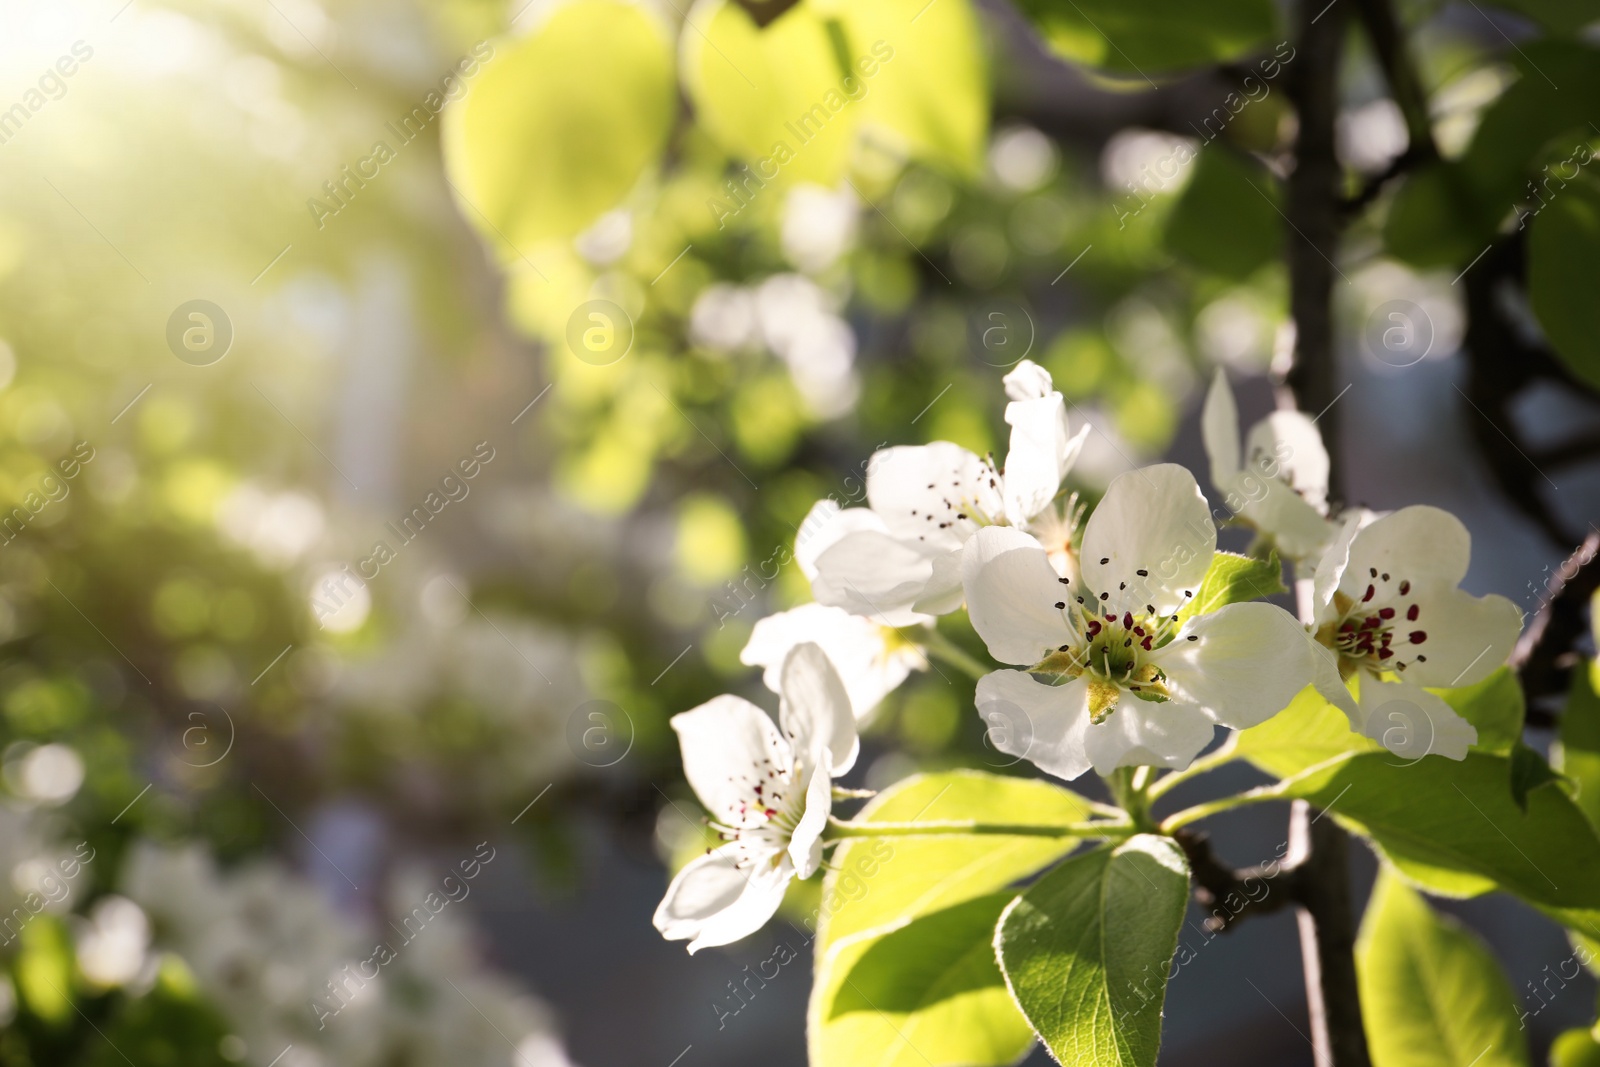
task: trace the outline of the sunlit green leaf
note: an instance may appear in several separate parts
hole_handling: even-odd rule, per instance
[[[1574,671],[1567,703],[1560,719],[1559,743],[1555,749],[1557,769],[1576,786],[1574,799],[1578,807],[1596,828],[1600,828],[1600,699],[1593,687],[1590,672],[1580,669]]]
[[[878,938],[917,918],[990,894],[1025,878],[1070,852],[1079,843],[1075,840],[1032,837],[949,837],[859,839],[847,841],[838,848],[824,883],[820,925],[816,940],[816,973],[808,1016],[808,1040],[814,1062],[825,1063],[834,1038],[824,1032],[825,1012],[851,969]],[[1055,823],[1083,821],[1093,813],[1088,802],[1070,791],[1044,781],[964,770],[910,777],[868,802],[856,821],[900,822],[966,819]]]
[[[1197,615],[1215,611],[1228,604],[1265,598],[1287,591],[1282,581],[1282,566],[1274,552],[1266,560],[1225,552],[1216,552],[1200,586],[1178,612],[1180,622]]]
[[[22,1001],[32,1014],[53,1025],[63,1025],[73,1014],[73,989],[74,955],[71,939],[61,921],[50,915],[36,915],[20,931],[20,949],[14,968],[14,979]]]
[[[620,202],[661,155],[677,107],[671,48],[664,26],[641,5],[615,0],[571,0],[555,8],[540,26],[523,38],[501,40],[462,100],[446,111],[445,157],[465,217],[484,230],[486,238],[512,248],[576,235]]]
[[[1376,885],[1362,925],[1356,953],[1363,1016],[1374,1067],[1527,1067],[1526,1039],[1519,1025],[1516,997],[1496,960],[1479,938],[1453,920],[1437,914],[1422,897],[1391,873],[1383,874]]]
[[[734,177],[723,207],[736,212],[770,182],[810,181],[833,186],[843,175],[863,112],[864,95],[876,91],[871,78],[856,76],[847,84],[841,67],[840,28],[833,31],[808,3],[798,3],[765,27],[759,27],[744,9],[730,0],[701,0],[691,10],[681,38],[682,79],[700,124],[727,150],[750,166]],[[879,61],[874,57],[871,67],[877,77]]]
[[[1462,762],[1431,756],[1410,762],[1385,752],[1354,755],[1310,770],[1281,784],[1282,795],[1306,799],[1372,839],[1407,878],[1441,895],[1471,896],[1499,887],[1551,911],[1571,911],[1564,921],[1586,925],[1600,906],[1600,838],[1565,793],[1551,784],[1529,792],[1525,812],[1512,796],[1510,761],[1505,757],[1471,751]]]
[[[996,922],[1015,894],[1001,891],[922,916],[889,933],[845,946],[830,973],[832,989],[823,994],[818,1029],[811,1044],[811,1062],[819,1066],[869,1063],[882,1067],[924,1067],[946,1065],[1003,1065],[1015,1062],[1033,1042],[1033,1033],[1013,1003],[997,965],[994,946]]]
[[[1020,5],[1051,49],[1071,61],[1114,73],[1142,77],[1236,59],[1268,46],[1277,28],[1276,12],[1270,0],[1149,0],[1136,4],[1119,3],[1114,0],[1022,0]],[[1294,54],[1286,43],[1277,58],[1285,61]]]
[[[1141,834],[1114,848],[1107,846],[1066,861],[1027,890],[1001,918],[997,943],[1001,965],[1016,1002],[1059,1062],[1097,1067],[1151,1067],[1156,1061],[1167,975],[1188,899],[1188,868],[1182,852],[1170,838]]]
[[[967,177],[977,177],[984,161],[990,106],[986,67],[977,19],[969,0],[928,4],[926,0],[882,0],[843,6],[852,59],[859,75],[870,68],[867,59],[877,60],[877,74],[861,78],[867,94],[862,101],[864,134],[869,140],[880,138],[905,155],[945,167]]]
[[[1559,1035],[1551,1047],[1549,1067],[1600,1067],[1600,1040],[1591,1029],[1571,1029]]]
[[[1502,667],[1477,684],[1438,692],[1452,708],[1476,728],[1479,736],[1473,748],[1502,755],[1509,754],[1522,737],[1525,708],[1523,692],[1516,675],[1508,668]]]

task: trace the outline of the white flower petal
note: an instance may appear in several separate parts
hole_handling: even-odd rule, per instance
[[[808,878],[820,864],[822,849],[822,838],[831,810],[834,771],[828,756],[824,752],[822,762],[814,772],[805,788],[805,806],[803,814],[792,833],[788,853],[799,878]]]
[[[1233,603],[1191,620],[1170,643],[1147,657],[1164,671],[1175,701],[1199,706],[1216,722],[1239,730],[1258,724],[1285,708],[1313,678],[1314,668],[1309,641],[1303,627],[1284,609],[1262,602]],[[1128,704],[1124,700],[1113,718]]]
[[[1321,512],[1326,511],[1330,469],[1329,455],[1314,422],[1301,412],[1280,410],[1271,413],[1252,428],[1245,442],[1244,468],[1283,483]]]
[[[981,458],[951,442],[935,442],[928,445],[891,447],[874,453],[867,475],[867,492],[871,506],[893,534],[903,539],[914,539],[931,553],[957,548],[976,530],[984,515],[995,517],[1002,511],[998,477]]]
[[[1084,738],[1085,750],[1096,772],[1104,776],[1120,766],[1153,766],[1177,769],[1185,768],[1214,738],[1214,723],[1200,708],[1175,701],[1164,703],[1147,702],[1124,692],[1111,716],[1101,723],[1088,725]]]
[[[789,654],[781,669],[779,722],[797,757],[805,760],[808,767],[814,767],[825,752],[835,773],[843,775],[854,764],[859,745],[852,705],[839,675],[820,646],[810,642],[797,645]]]
[[[1081,564],[1084,580],[1091,591],[1108,594],[1107,610],[1119,614],[1130,609],[1143,615],[1147,605],[1155,605],[1158,614],[1168,614],[1184,600],[1184,591],[1199,588],[1215,552],[1217,533],[1209,508],[1191,472],[1177,464],[1160,464],[1123,473],[1113,480],[1085,526]]]
[[[688,947],[691,954],[703,948],[729,944],[757,931],[775,914],[784,897],[793,868],[786,855],[775,863],[762,859],[739,868],[738,864],[749,854],[740,844],[731,843],[689,862],[673,880],[655,914],[653,923],[667,940],[692,939]]]
[[[1023,359],[1002,379],[1007,398],[1012,401],[1024,401],[1048,396],[1054,389],[1052,377],[1047,370],[1030,360]]]
[[[1312,684],[1323,698],[1336,706],[1346,714],[1352,729],[1359,733],[1363,730],[1364,718],[1359,711],[1358,705],[1340,674],[1337,655],[1334,651],[1315,641],[1307,634],[1307,641],[1312,653]]]
[[[1242,499],[1240,515],[1272,539],[1282,556],[1298,563],[1318,558],[1340,531],[1340,527],[1328,521],[1318,509],[1282,482],[1261,478],[1247,471],[1241,476],[1228,502],[1232,507],[1234,493]],[[1247,486],[1242,483],[1253,478],[1253,482]]]
[[[1370,583],[1380,592],[1404,580],[1415,586],[1457,586],[1466,574],[1470,559],[1470,535],[1462,523],[1448,512],[1428,505],[1409,506],[1378,519],[1359,531],[1350,546],[1348,563],[1337,588],[1356,601],[1361,601]],[[1381,580],[1383,573],[1391,576],[1388,584]]]
[[[961,565],[964,550],[956,549],[932,558],[931,572],[923,591],[912,604],[912,610],[931,616],[947,614],[958,610],[964,602]]]
[[[1315,568],[1314,581],[1314,598],[1317,624],[1325,623],[1337,617],[1338,613],[1334,606],[1334,596],[1349,565],[1349,553],[1355,538],[1370,521],[1369,513],[1357,511],[1344,514],[1340,529],[1324,550]]]
[[[1063,644],[1079,645],[1081,641],[1057,603],[1070,604],[1078,593],[1059,579],[1043,547],[1029,535],[1009,527],[988,527],[978,532],[963,552],[962,571],[970,621],[997,661],[1022,665],[1032,665]]]
[[[1001,670],[986,675],[977,683],[975,703],[987,726],[986,739],[997,751],[1029,761],[1047,773],[1070,781],[1088,770],[1091,764],[1084,748],[1084,734],[1090,723],[1087,702],[1088,683],[1082,678],[1054,687],[1039,681],[1023,671]]]
[[[1396,618],[1393,643],[1398,659],[1406,661],[1405,680],[1416,685],[1446,688],[1476,684],[1506,662],[1521,632],[1522,612],[1511,600],[1497,595],[1478,597],[1453,586],[1413,589],[1412,597],[1419,610],[1416,621]],[[1413,640],[1419,634],[1424,640]]]
[[[1204,446],[1209,458],[1212,485],[1220,492],[1229,492],[1235,477],[1241,468],[1238,414],[1235,400],[1223,369],[1218,367],[1206,396],[1201,415],[1201,427]]]
[[[817,558],[849,533],[868,530],[886,533],[887,529],[881,519],[869,508],[864,507],[843,509],[833,500],[825,498],[816,502],[800,525],[795,541],[794,558],[809,581],[817,577]]]
[[[765,776],[761,762],[769,758],[788,766],[793,751],[770,716],[752,703],[734,695],[721,695],[691,710],[674,716],[670,721],[679,738],[685,777],[709,813],[718,820],[733,821],[746,797],[734,779],[741,776],[753,781]]]
[[[890,649],[883,626],[839,608],[811,603],[758,620],[740,657],[744,664],[764,667],[763,682],[774,692],[781,692],[782,665],[790,650],[803,642],[814,642],[822,648],[842,679],[858,722],[870,714],[887,694],[899,686],[913,669],[926,669],[926,659],[914,644],[908,642]]]
[[[1015,400],[1006,407],[1005,420],[1011,427],[1009,450],[1006,460],[1003,484],[1005,516],[1011,525],[1021,526],[1044,510],[1055,497],[1066,471],[1066,460],[1071,447],[1064,401],[1060,393],[1055,392],[1035,399]]]
[[[1381,682],[1368,672],[1363,672],[1359,685],[1365,734],[1403,758],[1417,759],[1427,755],[1437,755],[1456,760],[1464,759],[1470,746],[1477,741],[1477,730],[1438,696],[1412,684]]]
[[[930,556],[885,533],[867,530],[848,534],[824,551],[816,560],[818,573],[812,582],[813,594],[819,602],[839,607],[883,625],[895,627],[915,624],[922,616],[911,607],[924,592],[932,575],[933,564]]]

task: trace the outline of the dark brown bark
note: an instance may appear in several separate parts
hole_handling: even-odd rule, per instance
[[[1349,3],[1312,0],[1298,5],[1298,43],[1290,88],[1299,123],[1294,166],[1287,183],[1288,251],[1292,315],[1296,330],[1295,358],[1280,391],[1280,402],[1316,416],[1333,463],[1329,495],[1341,499],[1339,413],[1332,407],[1339,393],[1332,300],[1343,199],[1342,173],[1336,153],[1339,77]],[[1370,1067],[1354,961],[1355,924],[1348,858],[1349,838],[1330,818],[1324,818],[1303,802],[1295,803],[1291,816],[1291,860],[1296,865],[1295,892],[1315,1058],[1318,1067]]]

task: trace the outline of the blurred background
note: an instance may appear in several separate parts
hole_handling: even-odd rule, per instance
[[[731,4],[597,7],[627,49],[640,10],[684,69],[640,119],[651,160],[565,233],[513,205],[525,180],[498,157],[506,78],[542,137],[524,149],[603,164],[635,149],[581,120],[584,80],[626,80],[597,52],[503,74],[558,5],[521,0],[8,0],[0,13],[0,899],[0,1064],[509,1065],[801,1065],[809,963],[791,965],[747,1000],[731,990],[782,941],[807,959],[802,927],[779,920],[745,944],[692,957],[650,928],[670,868],[703,845],[666,718],[725,691],[773,704],[739,653],[759,617],[810,599],[789,548],[817,498],[860,502],[863,462],[880,445],[950,439],[980,452],[1003,446],[1001,374],[1024,356],[1045,365],[1091,435],[1073,478],[1090,498],[1128,467],[1170,458],[1207,477],[1196,412],[1215,367],[1234,380],[1246,424],[1272,408],[1271,363],[1288,345],[1278,181],[1294,118],[1264,61],[1291,54],[1282,16],[1225,62],[1155,75],[1064,60],[1008,0],[903,6],[950,54],[896,56],[940,71],[943,140],[927,152],[863,134],[831,169],[804,155],[781,183],[752,183],[713,108],[709,57],[738,37],[705,33]],[[1475,306],[1467,252],[1398,254],[1393,205],[1409,133],[1370,49],[1351,36],[1339,144],[1357,198],[1337,268],[1340,397],[1328,412],[1348,501],[1382,509],[1427,502],[1455,511],[1475,535],[1469,590],[1505,593],[1531,612],[1600,506],[1595,391],[1562,365],[1507,351],[1461,352]],[[1213,939],[1191,923],[1196,957],[1170,985],[1164,1063],[1310,1063],[1292,917],[1282,912]],[[1532,77],[1518,56],[1549,28],[1513,10],[1433,2],[1402,5],[1442,156],[1467,156],[1485,114]],[[985,744],[967,683],[927,672],[891,694],[872,721],[857,785],[884,785],[918,769],[1005,765]],[[1556,926],[1496,897],[1452,906],[1496,946],[1518,993],[1571,952]],[[1242,866],[1276,854],[1286,813],[1248,808],[1216,827],[1225,857]],[[1535,1047],[1594,1016],[1593,981],[1527,1003]],[[1186,799],[1250,784],[1243,768],[1188,787]],[[796,887],[793,916],[810,912],[816,885]],[[384,944],[377,979],[349,977]],[[1561,27],[1581,49],[1590,12]],[[1381,341],[1400,309],[1405,342]],[[1526,302],[1506,314],[1536,333]]]

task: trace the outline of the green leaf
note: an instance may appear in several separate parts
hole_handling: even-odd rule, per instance
[[[823,884],[820,924],[815,943],[816,970],[808,1015],[808,1042],[814,1064],[837,1064],[837,1046],[826,1015],[844,978],[879,938],[901,929],[918,918],[991,894],[1032,874],[1067,854],[1080,843],[1071,838],[955,837],[849,839],[839,846]],[[999,776],[969,769],[910,777],[871,800],[854,821],[902,822],[974,819],[1053,823],[1084,821],[1094,813],[1089,801],[1047,781]]]
[[[1518,80],[1486,109],[1472,141],[1459,161],[1435,165],[1408,178],[1395,198],[1386,221],[1385,240],[1390,253],[1422,266],[1465,265],[1494,239],[1501,226],[1522,213],[1518,204],[1533,212],[1542,203],[1559,203],[1565,194],[1559,178],[1546,185],[1540,167],[1548,163],[1569,182],[1578,168],[1563,165],[1593,132],[1587,123],[1600,104],[1600,52],[1573,41],[1529,41],[1510,57],[1517,67]],[[1530,180],[1536,178],[1541,182],[1536,193]]]
[[[1113,0],[1020,0],[1019,5],[1051,49],[1070,61],[1112,73],[1140,78],[1235,60],[1267,47],[1278,32],[1276,13],[1270,0],[1144,0],[1134,5]],[[1277,59],[1286,62],[1294,56],[1288,45],[1281,45]]]
[[[811,1044],[811,1063],[821,1066],[868,1063],[881,1067],[941,1067],[945,1065],[1002,1065],[1016,1062],[1033,1043],[1033,1032],[1013,1003],[997,964],[993,945],[997,920],[1015,896],[1010,891],[983,896],[916,918],[897,930],[848,945],[830,974],[830,988],[821,996],[820,1024]]]
[[[804,0],[764,27],[758,27],[744,8],[728,0],[701,0],[691,11],[681,39],[683,85],[694,106],[697,120],[724,149],[750,164],[750,173],[736,177],[735,184],[745,197],[757,195],[764,182],[803,180],[833,186],[844,172],[863,112],[863,101],[870,98],[881,70],[875,62],[873,77],[856,77],[847,85],[835,42],[826,21]]]
[[[1509,668],[1501,667],[1476,685],[1431,690],[1440,696],[1459,714],[1474,726],[1478,733],[1475,749],[1502,755],[1509,754],[1521,739],[1525,714],[1525,702],[1521,686],[1516,676]]]
[[[1499,887],[1546,909],[1570,925],[1589,926],[1600,907],[1600,838],[1565,793],[1555,788],[1537,788],[1528,793],[1526,811],[1519,808],[1510,790],[1511,768],[1509,758],[1471,751],[1462,762],[1431,756],[1410,763],[1385,752],[1351,755],[1316,767],[1280,784],[1278,794],[1308,800],[1371,839],[1407,878],[1430,891],[1447,896],[1472,896]]]
[[[1374,1067],[1526,1067],[1529,1061],[1514,994],[1497,961],[1479,938],[1450,918],[1439,915],[1419,895],[1391,873],[1385,871],[1374,888],[1357,943],[1356,960],[1364,1021]]]
[[[1574,671],[1567,703],[1560,720],[1559,744],[1555,747],[1556,767],[1575,787],[1575,803],[1593,826],[1600,830],[1600,697],[1596,694],[1590,672],[1580,667]]]
[[[1595,300],[1594,279],[1600,275],[1600,181],[1585,174],[1558,191],[1534,219],[1528,241],[1528,288],[1531,305],[1551,346],[1573,372],[1590,385],[1600,389],[1600,301]]]
[[[1278,192],[1274,177],[1259,165],[1224,145],[1200,149],[1192,177],[1169,217],[1165,234],[1166,249],[1198,268],[1241,282],[1282,253],[1283,226],[1276,204]]]
[[[861,120],[868,140],[885,140],[892,149],[973,179],[980,174],[985,158],[990,110],[990,95],[978,21],[969,0],[929,5],[925,0],[880,0],[841,6],[854,67],[860,75],[872,64],[862,65],[867,59],[878,59],[876,75],[861,78],[866,89]]]
[[[1321,697],[1314,688],[1307,687],[1280,713],[1258,725],[1235,734],[1234,752],[1267,773],[1279,778],[1288,778],[1342,755],[1359,752],[1381,753],[1385,751],[1380,743],[1353,731],[1344,712]]]
[[[1097,1067],[1151,1067],[1156,1061],[1167,975],[1189,895],[1188,867],[1182,852],[1170,838],[1140,834],[1114,848],[1104,847],[1067,860],[1022,894],[1001,918],[996,943],[1003,972],[1017,1004],[1059,1062]]]
[[[523,38],[501,40],[464,98],[445,113],[444,156],[464,214],[506,251],[577,234],[622,201],[661,154],[675,117],[676,99],[671,46],[662,23],[640,5],[619,0],[572,0],[554,9],[541,26]]]
[[[73,1012],[73,982],[75,959],[71,940],[62,922],[52,915],[38,915],[19,931],[20,950],[14,968],[15,983],[22,1002],[33,1015],[54,1026],[66,1024]]]
[[[1550,1067],[1600,1067],[1600,1041],[1591,1030],[1573,1029],[1560,1034],[1552,1045],[1549,1059]]]
[[[1054,862],[1077,846],[1077,840],[1028,837],[951,837],[846,840],[839,848],[823,888],[823,909],[816,956],[822,961],[831,945],[866,931],[896,927],[910,918],[1006,887]],[[1050,824],[1087,820],[1093,813],[1088,800],[1050,782],[964,770],[910,777],[866,804],[856,821],[900,822],[963,819]]]
[[[1266,560],[1220,551],[1215,554],[1199,588],[1178,612],[1180,623],[1194,616],[1214,611],[1228,604],[1265,598],[1286,591],[1282,578],[1282,566],[1276,554],[1272,553]]]
[[[1591,0],[1497,0],[1496,6],[1516,11],[1539,22],[1548,29],[1557,33],[1572,34],[1600,18]]]

